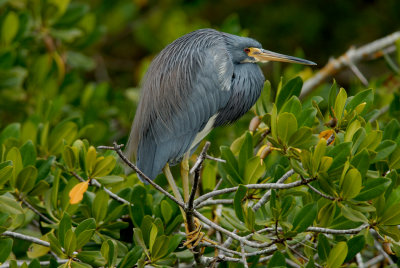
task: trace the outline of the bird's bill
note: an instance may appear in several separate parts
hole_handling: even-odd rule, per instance
[[[256,48],[251,48],[249,53],[247,54],[250,56],[256,59],[257,61],[262,62],[275,61],[282,62],[295,63],[307,65],[315,65],[317,64],[313,62],[308,60],[303,59],[274,52],[262,49]]]

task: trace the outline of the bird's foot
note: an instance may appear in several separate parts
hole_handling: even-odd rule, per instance
[[[194,218],[194,223],[196,227],[194,231],[189,231],[189,229],[186,222],[185,223],[186,235],[187,239],[183,246],[188,247],[186,248],[192,249],[198,246],[200,242],[207,242],[213,244],[218,244],[212,240],[208,239],[202,231],[201,233],[202,226],[200,222],[197,218]],[[201,250],[204,251],[204,248]]]

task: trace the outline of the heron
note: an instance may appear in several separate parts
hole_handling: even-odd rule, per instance
[[[315,62],[277,53],[263,49],[260,43],[252,38],[242,37],[212,29],[200,29],[187,34],[177,39],[165,47],[152,61],[142,81],[141,87],[142,91],[127,145],[126,153],[132,160],[136,159],[137,167],[150,178],[154,179],[163,171],[177,200],[183,200],[171,174],[169,166],[181,163],[182,183],[184,199],[187,203],[189,192],[188,172],[189,168],[189,157],[195,151],[199,144],[210,132],[213,128],[235,122],[253,106],[259,97],[263,88],[265,78],[258,63],[276,61],[309,65],[315,65]]]

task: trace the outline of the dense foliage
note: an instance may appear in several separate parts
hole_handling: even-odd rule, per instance
[[[209,24],[201,20],[181,25],[179,29],[171,30],[176,24],[173,18],[187,18],[188,4],[164,14],[145,1],[116,1],[115,5],[105,3],[89,4],[64,0],[30,1],[0,1],[0,263],[10,260],[10,266],[17,266],[16,260],[25,262],[31,267],[43,265],[73,267],[129,267],[146,265],[168,266],[193,263],[194,253],[182,246],[185,239],[182,216],[178,206],[162,193],[139,181],[135,173],[127,176],[115,151],[96,149],[97,145],[111,145],[112,140],[125,141],[138,95],[138,89],[128,87],[132,73],[113,70],[111,79],[105,62],[112,66],[112,60],[104,59],[98,51],[113,44],[109,41],[131,19],[138,18],[134,36],[141,49],[128,53],[155,52],[183,33]],[[289,66],[282,72],[285,78],[278,79],[281,73],[275,72],[272,85],[267,80],[261,97],[251,111],[235,125],[216,130],[207,138],[212,144],[209,154],[224,160],[224,163],[205,159],[196,210],[220,226],[255,243],[266,243],[265,250],[244,246],[234,240],[229,246],[231,260],[218,259],[221,266],[239,266],[241,248],[245,249],[248,265],[273,267],[290,265],[313,266],[339,267],[344,263],[355,266],[357,253],[366,261],[385,250],[394,263],[400,255],[400,190],[399,186],[400,156],[400,76],[396,66],[400,64],[400,54],[397,48],[397,60],[389,60],[392,72],[371,79],[369,89],[357,82],[349,83],[347,92],[335,83],[322,84],[314,95],[304,100],[299,99],[303,81],[314,74],[309,67]],[[226,19],[221,29],[234,33],[246,34],[235,16]],[[134,78],[139,80],[150,59],[146,58],[136,65],[117,60],[114,65],[127,65],[135,71]],[[204,194],[210,194],[221,179],[220,189],[234,189],[215,197],[213,204],[201,199]],[[206,227],[207,236],[220,243],[227,240],[227,235]],[[28,239],[15,238],[14,232],[51,244],[40,245]],[[213,257],[216,250],[210,245],[203,251],[204,256]],[[165,189],[169,188],[162,174],[155,181]],[[180,187],[179,167],[173,173]],[[113,199],[112,192],[122,198],[123,202]],[[146,7],[151,10],[141,17],[139,11],[146,12]],[[165,21],[164,28],[159,29],[160,21]],[[257,203],[267,194],[265,202]],[[158,32],[149,36],[143,32]],[[190,160],[196,161],[197,153]],[[264,188],[253,185],[265,184]]]

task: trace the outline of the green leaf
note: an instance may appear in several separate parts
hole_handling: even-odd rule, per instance
[[[94,219],[90,218],[83,221],[76,227],[75,232],[77,243],[77,249],[79,249],[83,247],[87,242],[89,242],[93,235],[96,229],[96,223]]]
[[[14,167],[13,172],[13,176],[10,181],[12,186],[15,186],[15,181],[17,177],[17,176],[22,169],[23,167],[22,158],[19,150],[15,147],[12,147],[7,154],[6,159],[7,160],[12,161]]]
[[[33,166],[28,166],[21,170],[21,171],[18,175],[16,181],[16,185],[15,185],[18,190],[23,193],[27,193],[31,190],[32,190],[35,184],[37,176],[37,169]]]
[[[3,44],[8,45],[10,44],[16,35],[18,31],[19,27],[19,20],[18,16],[15,12],[11,11],[9,11],[5,17],[2,24],[1,33],[1,40]]]
[[[330,226],[330,225],[332,222],[335,214],[336,208],[336,204],[333,202],[328,202],[326,205],[321,208],[318,214],[318,218],[319,224],[321,227],[325,227]]]
[[[253,184],[257,182],[265,172],[266,166],[259,156],[255,156],[247,160],[245,167],[244,174],[244,180],[245,184]]]
[[[283,107],[282,107],[280,112],[282,113],[285,112],[291,113],[297,115],[301,114],[302,108],[301,103],[297,96],[293,96],[285,103],[284,103]]]
[[[389,186],[391,182],[391,180],[386,178],[378,178],[374,179],[369,179],[361,191],[354,199],[358,201],[368,201],[377,197],[384,193]]]
[[[245,167],[246,167],[247,161],[249,159],[253,156],[253,147],[252,136],[249,132],[245,132],[245,137],[240,150],[239,155],[238,163],[239,169],[239,174],[243,175]]]
[[[238,184],[242,183],[243,178],[239,175],[238,170],[238,165],[237,161],[235,157],[229,148],[225,146],[221,146],[220,151],[221,149],[221,154],[222,158],[226,160],[226,163],[223,163],[222,166],[226,172],[226,173],[230,175],[233,180]]]
[[[286,261],[284,256],[279,250],[275,252],[272,257],[268,263],[267,268],[280,267],[286,267]]]
[[[367,89],[356,94],[348,103],[346,107],[349,113],[353,111],[357,106],[364,102],[366,102],[368,107],[373,101],[374,97],[373,90],[371,89]]]
[[[355,236],[348,241],[347,240],[348,251],[347,255],[344,261],[345,262],[347,262],[354,258],[357,253],[358,253],[364,248],[365,244],[365,239],[364,235],[357,235],[359,236]]]
[[[389,168],[392,169],[400,169],[400,146],[398,146],[393,152],[390,156],[389,159]]]
[[[152,255],[151,256],[152,261],[155,261],[164,257],[168,252],[169,237],[168,237],[164,235],[157,237],[151,250]]]
[[[295,131],[290,137],[288,141],[288,145],[292,147],[297,148],[306,149],[307,145],[309,145],[310,141],[312,137],[312,130],[308,127],[301,127]]]
[[[81,251],[77,254],[76,258],[77,258],[83,262],[94,266],[97,267],[103,266],[107,263],[106,262],[100,251]]]
[[[32,142],[33,141],[28,140],[20,149],[20,151],[22,158],[23,166],[25,167],[29,165],[34,165],[36,161],[36,156],[37,156],[35,147],[34,146]]]
[[[211,163],[206,161],[207,162],[203,163],[202,182],[202,187],[204,192],[212,191],[215,188],[216,184],[216,179],[217,171],[216,166]]]
[[[176,249],[184,238],[184,236],[178,234],[174,234],[170,239],[168,247],[168,253],[166,254],[169,254],[176,250]]]
[[[335,80],[334,80],[332,85],[330,89],[328,103],[328,107],[331,118],[332,117],[336,116],[333,113],[333,112],[335,105],[337,94],[337,90],[338,88]]]
[[[277,107],[277,109],[279,112],[285,102],[293,96],[297,96],[298,97],[300,95],[303,83],[302,79],[299,77],[295,77],[286,83],[278,93],[277,97],[275,102]]]
[[[351,142],[345,142],[347,143],[342,143],[336,146],[327,153],[327,156],[329,156],[333,158],[333,161],[331,166],[329,170],[332,170],[340,167],[346,162],[349,155],[350,155],[351,149]]]
[[[356,169],[350,169],[346,174],[343,180],[341,187],[341,197],[344,199],[350,199],[356,196],[360,193],[362,184],[362,178],[360,172]]]
[[[76,164],[77,160],[75,156],[75,154],[71,146],[66,145],[65,147],[64,145],[64,150],[62,154],[63,159],[68,168],[68,169],[73,170]]]
[[[0,134],[0,144],[3,144],[5,140],[6,140],[9,138],[15,138],[19,139],[20,135],[20,131],[21,127],[20,123],[12,123],[5,127]]]
[[[96,161],[96,164],[93,171],[90,176],[93,178],[106,176],[107,175],[114,169],[116,162],[116,161],[115,157],[111,156],[107,156],[103,159],[99,160]]]
[[[367,149],[364,149],[353,157],[351,160],[351,165],[358,170],[362,176],[362,177],[366,176],[369,166],[369,155]]]
[[[325,235],[320,233],[319,235],[318,233],[318,240],[317,249],[319,258],[323,261],[327,260],[331,249],[330,248],[329,242]]]
[[[1,186],[7,182],[10,178],[10,176],[12,176],[13,171],[14,167],[12,166],[6,166],[1,169],[0,170],[0,186]]]
[[[360,212],[349,207],[343,206],[342,205],[341,210],[343,216],[351,221],[355,222],[359,222],[368,223],[368,220],[365,215]]]
[[[111,239],[107,239],[107,240],[103,242],[101,249],[102,256],[105,258],[106,262],[108,267],[114,267],[117,260],[118,250],[118,248],[116,242]]]
[[[162,215],[165,223],[167,224],[170,220],[172,216],[173,211],[171,207],[167,201],[166,200],[162,200],[160,204],[161,212]]]
[[[92,214],[96,221],[98,223],[102,222],[106,215],[108,206],[109,196],[105,191],[101,190],[96,193],[96,197],[94,199],[92,209]]]
[[[298,233],[305,231],[312,224],[315,219],[317,215],[317,208],[316,203],[311,203],[306,205],[296,214],[296,215],[293,222],[293,226],[292,230]]]
[[[73,253],[76,249],[76,238],[75,234],[72,229],[70,229],[66,232],[64,240],[64,246],[65,252],[68,256],[72,256]]]
[[[343,263],[345,258],[346,258],[348,250],[346,242],[339,242],[334,246],[330,252],[327,262],[327,267],[330,268],[336,268],[340,267]]]
[[[72,227],[71,218],[68,213],[65,213],[59,224],[58,233],[58,240],[61,246],[64,247],[65,247],[65,243],[64,242],[66,235],[66,234],[71,228]]]
[[[279,139],[284,143],[282,144],[287,144],[289,140],[290,137],[296,132],[297,128],[297,122],[296,118],[293,114],[284,112],[286,113],[279,114],[278,118],[277,119],[277,131],[278,139]]]
[[[139,246],[135,246],[134,248],[127,253],[118,265],[117,267],[120,268],[129,268],[134,267],[143,253],[143,249]]]
[[[313,107],[310,107],[306,109],[303,109],[301,113],[297,118],[299,126],[300,127],[311,127],[313,126],[316,119],[317,111],[318,110]]]
[[[382,141],[382,142],[376,149],[377,154],[375,158],[374,157],[374,162],[384,160],[395,150],[397,146],[396,142],[389,140],[384,140],[386,141]]]
[[[152,222],[152,226],[150,230],[149,241],[149,243],[150,253],[153,254],[152,249],[155,241],[157,237],[158,231],[158,230],[157,226],[153,223]]]
[[[315,174],[315,172],[319,170],[320,163],[322,159],[325,154],[326,148],[327,147],[325,139],[320,139],[320,140],[315,148],[312,158],[313,170],[313,174]]]
[[[7,213],[11,215],[24,214],[24,212],[22,209],[21,205],[14,199],[2,195],[1,197],[0,195],[0,204],[1,204],[0,208],[0,212],[2,212]]]
[[[351,142],[355,133],[361,128],[361,124],[360,121],[356,120],[354,120],[347,128],[344,137],[344,142]]]
[[[245,219],[242,206],[242,201],[244,197],[245,197],[247,193],[247,189],[245,186],[241,185],[239,185],[238,189],[235,194],[234,199],[234,207],[236,215],[242,222],[245,222]]]
[[[134,233],[134,240],[136,244],[137,245],[141,247],[144,251],[148,258],[150,258],[150,255],[148,250],[143,239],[143,237],[141,229],[137,228],[135,228],[133,229]]]
[[[1,247],[0,254],[0,262],[1,264],[5,262],[8,258],[12,250],[13,242],[14,241],[10,238],[0,238],[0,249]]]
[[[51,251],[57,254],[57,256],[64,258],[66,257],[62,250],[62,247],[60,243],[60,240],[55,237],[53,233],[48,233],[47,236],[47,238],[50,243],[50,247]],[[64,239],[64,234],[63,237]]]
[[[336,98],[335,104],[334,107],[334,111],[337,119],[340,121],[343,115],[345,105],[347,98],[347,94],[345,90],[346,89],[341,88]]]
[[[86,173],[91,177],[95,177],[91,175],[96,164],[96,157],[97,153],[95,148],[92,146],[90,146],[87,151],[85,161],[85,165]]]
[[[64,143],[68,145],[72,143],[75,139],[77,135],[78,131],[77,125],[73,122],[69,121],[66,121],[56,126],[49,136],[49,151],[53,154],[57,155],[63,151]]]
[[[393,205],[386,209],[382,216],[380,218],[379,223],[383,225],[399,225],[400,223],[400,203],[397,203]]]
[[[115,175],[106,175],[108,176],[97,177],[96,180],[100,182],[103,185],[115,184],[117,183],[124,182],[125,180],[123,177]]]

